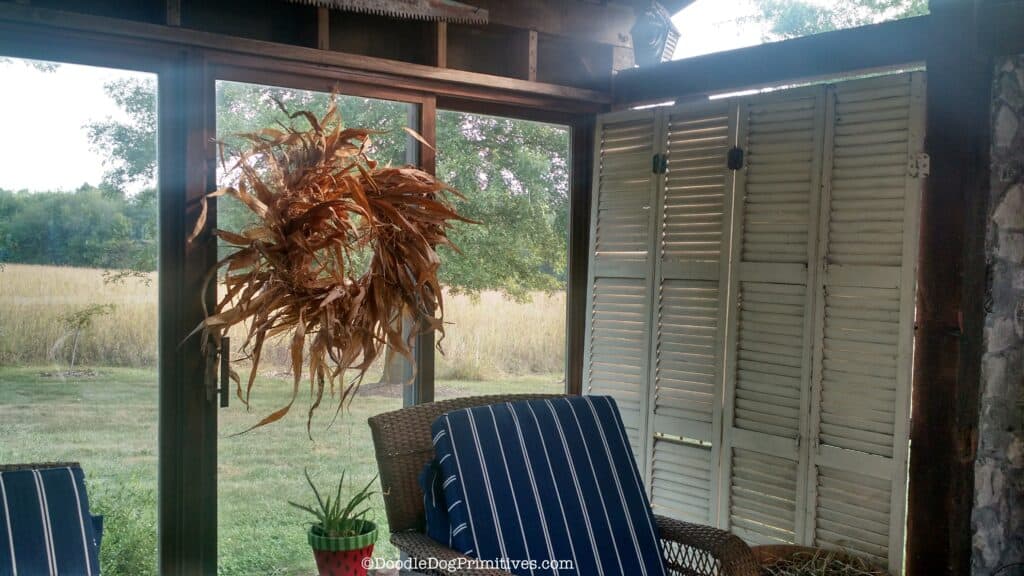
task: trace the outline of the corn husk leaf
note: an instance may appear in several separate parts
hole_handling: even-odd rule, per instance
[[[306,120],[308,129],[288,125],[235,136],[244,143],[241,150],[228,150],[226,142],[219,143],[221,161],[234,182],[206,195],[190,241],[203,237],[211,199],[223,196],[235,198],[256,216],[256,224],[242,231],[215,230],[214,234],[234,251],[220,261],[207,279],[209,283],[220,276],[223,288],[215,309],[206,311],[205,321],[192,333],[201,332],[219,349],[221,340],[234,326],[245,325],[244,356],[252,365],[244,387],[236,373],[236,394],[248,406],[265,343],[270,339],[289,334],[293,392],[289,403],[264,417],[246,431],[279,421],[293,408],[304,372],[309,377],[311,398],[307,429],[326,392],[337,396],[336,416],[350,402],[368,369],[387,347],[410,359],[414,339],[422,329],[443,331],[443,295],[437,276],[440,263],[436,248],[443,245],[455,248],[447,236],[452,221],[470,221],[458,215],[446,197],[456,192],[418,168],[382,166],[367,156],[372,129],[344,128],[334,103],[321,118],[307,111],[290,112],[281,102],[276,103],[290,118]],[[370,252],[368,269],[355,267],[357,253]],[[402,333],[402,323],[418,328]],[[407,129],[418,140],[425,143],[422,137]]]

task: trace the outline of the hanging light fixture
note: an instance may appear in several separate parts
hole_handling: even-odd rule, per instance
[[[653,0],[644,8],[636,8],[636,21],[631,30],[635,62],[640,66],[648,66],[672,59],[680,34],[671,21],[671,16],[658,1]]]

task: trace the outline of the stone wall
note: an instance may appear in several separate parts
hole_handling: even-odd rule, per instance
[[[1024,341],[1024,55],[1002,59],[997,62],[993,92],[992,129],[993,141],[990,209],[986,242],[989,275],[986,301],[985,344],[982,374],[982,395],[977,457],[975,465],[975,499],[972,573],[976,576],[1016,576],[1024,574],[1024,508],[1024,357],[1021,352]]]

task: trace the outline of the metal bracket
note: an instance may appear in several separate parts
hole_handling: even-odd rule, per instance
[[[930,174],[930,158],[928,154],[924,153],[920,153],[915,156],[910,158],[908,162],[908,173],[911,177],[918,178],[927,178]]]
[[[667,156],[662,154],[655,154],[652,158],[652,173],[657,174],[665,174],[667,171],[667,164],[668,166]]]
[[[742,169],[744,166],[744,150],[739,147],[732,147],[727,154],[727,168],[734,171]]]
[[[231,378],[230,361],[230,337],[222,337],[219,351],[211,339],[206,350],[206,361],[207,365],[205,379],[207,401],[212,402],[217,401],[220,407],[228,407],[231,390],[230,383]]]
[[[222,345],[220,355],[220,381],[218,390],[219,396],[219,406],[223,408],[229,406],[230,392],[230,337],[221,337]]]

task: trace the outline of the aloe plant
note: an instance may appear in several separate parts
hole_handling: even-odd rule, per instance
[[[317,521],[314,525],[319,526],[322,535],[330,537],[348,537],[360,535],[367,515],[371,511],[371,507],[365,507],[358,511],[355,511],[377,493],[369,489],[377,479],[377,475],[364,487],[346,501],[342,497],[342,492],[346,474],[343,470],[335,495],[328,494],[325,500],[309,474],[308,469],[304,469],[305,477],[315,496],[316,500],[316,506],[304,505],[289,501],[290,505],[313,515]]]

